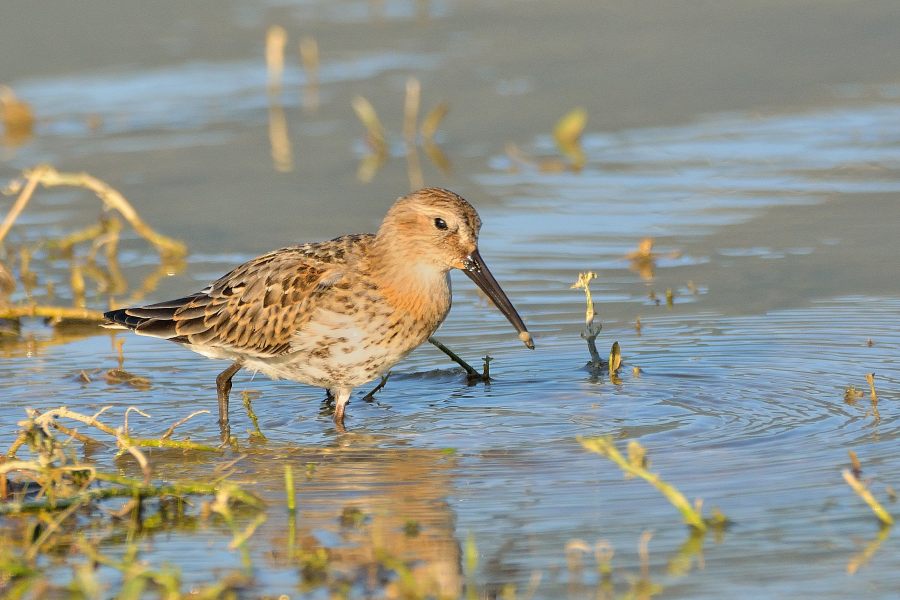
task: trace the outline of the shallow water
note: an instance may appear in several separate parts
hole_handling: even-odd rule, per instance
[[[117,53],[87,43],[102,25],[79,16],[77,39],[42,22],[40,34],[59,41],[57,54],[43,47],[21,63],[2,62],[12,85],[40,116],[34,139],[0,149],[0,172],[5,178],[38,161],[94,174],[121,190],[151,225],[191,246],[184,269],[172,267],[142,299],[160,300],[197,289],[242,260],[287,243],[373,229],[393,198],[409,189],[400,128],[404,79],[421,78],[425,108],[445,99],[452,108],[437,137],[454,170],[444,175],[422,155],[425,182],[463,191],[483,216],[481,252],[536,336],[537,351],[525,351],[502,316],[462,278],[454,278],[454,308],[438,337],[473,363],[489,352],[494,383],[470,386],[437,350],[424,346],[398,367],[373,403],[353,398],[346,435],[337,435],[317,389],[238,374],[232,402],[233,427],[245,454],[234,475],[269,500],[269,519],[251,539],[256,594],[328,596],[287,559],[282,468],[291,463],[298,476],[298,535],[310,545],[330,548],[333,565],[354,582],[353,595],[394,596],[396,585],[371,583],[379,548],[409,561],[432,592],[457,596],[468,576],[487,598],[511,584],[540,598],[604,596],[590,554],[579,571],[565,549],[574,539],[611,544],[615,593],[633,592],[642,572],[637,540],[650,530],[648,578],[668,597],[892,597],[900,583],[897,541],[890,535],[853,576],[846,569],[880,533],[873,515],[840,478],[855,450],[877,498],[900,483],[897,406],[900,296],[897,292],[900,209],[900,60],[890,51],[900,16],[890,3],[872,3],[850,15],[824,7],[813,19],[821,37],[789,28],[804,4],[687,6],[680,15],[629,5],[572,4],[554,10],[534,4],[258,2],[240,6],[196,5],[177,17],[126,3],[119,18],[135,39],[108,38]],[[111,423],[136,404],[153,418],[129,417],[140,435],[155,435],[194,409],[214,409],[214,377],[224,366],[156,340],[86,330],[58,332],[30,320],[18,338],[0,341],[0,448],[10,444],[25,407],[69,406],[86,414],[112,404]],[[304,74],[290,52],[283,95],[294,170],[278,174],[270,156],[262,40],[266,24],[278,22],[295,38],[315,34],[322,48],[320,108],[303,109]],[[614,464],[582,450],[575,436],[607,435],[644,444],[655,472],[735,523],[721,536],[708,535],[699,553],[674,509],[646,482],[624,479]],[[188,583],[200,584],[241,563],[224,528],[203,526],[146,536],[142,557],[151,563],[179,563]],[[7,240],[12,247],[63,234],[95,220],[100,208],[86,193],[41,190]],[[626,365],[618,384],[585,370],[584,295],[569,286],[583,270],[593,270],[602,352],[618,339]],[[391,134],[392,157],[368,185],[354,179],[365,145],[349,104],[357,93],[371,98]],[[536,165],[557,156],[549,132],[558,116],[580,103],[592,116],[583,140],[587,163],[581,172],[546,172]],[[150,462],[161,479],[202,476],[231,458],[154,452]],[[116,367],[113,337],[125,339],[125,368],[152,381],[150,390],[78,379],[79,371]],[[132,287],[154,271],[159,259],[130,233],[123,239],[120,262]],[[32,263],[40,284],[53,280],[58,303],[69,302],[68,261],[37,250]],[[212,413],[179,427],[180,435],[215,444],[219,433]],[[880,419],[871,414],[868,394],[852,405],[843,400],[847,385],[866,391],[865,373],[876,373]],[[249,421],[237,400],[244,389],[260,392],[253,405],[268,442],[251,441]],[[625,258],[647,236],[656,241],[651,271]],[[135,466],[102,450],[94,459],[132,474]],[[478,567],[467,573],[465,549],[470,535],[478,547]],[[27,44],[4,22],[2,44]],[[529,158],[522,163],[503,152],[510,140]],[[14,7],[27,23],[42,19],[24,3]],[[778,46],[793,60],[772,60],[769,48]],[[93,293],[88,304],[102,309],[106,296]]]

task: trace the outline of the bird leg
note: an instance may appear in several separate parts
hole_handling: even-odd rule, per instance
[[[344,423],[345,408],[349,401],[352,389],[348,388],[339,388],[331,391],[335,398],[335,410],[333,418],[337,429],[339,433],[345,432]]]
[[[476,370],[454,352],[434,337],[429,337],[428,341],[446,355],[454,362],[460,366],[465,370],[469,383],[481,381],[487,381],[482,374]]]
[[[386,384],[391,373],[390,371],[382,377],[380,382],[370,391],[362,399],[367,402],[371,402],[375,400],[374,395],[383,388]]]
[[[240,362],[235,362],[219,374],[216,379],[219,414],[219,423],[222,428],[227,427],[229,422],[229,410],[228,408],[229,394],[232,388],[232,378],[242,366]]]

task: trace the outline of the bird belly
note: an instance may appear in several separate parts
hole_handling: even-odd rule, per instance
[[[274,370],[276,376],[322,387],[354,387],[376,379],[385,373],[430,335],[431,331],[418,336],[409,336],[376,315],[366,314],[362,311],[346,313],[320,309],[315,316],[295,335],[291,345],[291,350],[278,365],[270,364],[268,369],[259,369],[268,375]]]

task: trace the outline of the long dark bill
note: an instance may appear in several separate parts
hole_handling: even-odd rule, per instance
[[[534,342],[523,321],[507,296],[486,266],[477,249],[466,258],[464,273],[485,293],[519,333],[519,339],[530,349],[534,349]]]

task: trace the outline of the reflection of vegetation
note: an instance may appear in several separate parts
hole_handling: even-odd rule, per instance
[[[272,528],[269,545],[280,550],[270,555],[278,567],[293,567],[297,573],[299,590],[304,593],[327,592],[345,598],[351,589],[358,591],[353,595],[398,598],[459,598],[462,592],[461,552],[455,536],[455,517],[446,501],[454,459],[437,450],[380,448],[364,438],[344,438],[339,446],[331,448],[289,448],[285,457],[289,464],[315,465],[315,469],[307,469],[307,481],[300,486],[295,512],[290,511],[290,499],[287,504],[288,526]],[[285,469],[283,488],[288,499],[293,497],[293,469]],[[270,453],[270,449],[259,455],[261,461]]]
[[[108,295],[126,294],[128,286],[119,266],[118,254],[122,223],[112,212],[121,217],[160,253],[160,265],[130,294],[132,302],[151,292],[161,278],[183,269],[186,249],[183,243],[158,233],[145,223],[124,196],[104,182],[86,173],[61,173],[46,164],[23,172],[22,177],[12,182],[3,192],[18,196],[0,226],[0,242],[4,239],[28,204],[39,186],[46,188],[64,186],[84,188],[92,192],[102,201],[105,211],[97,223],[68,234],[61,238],[44,240],[34,245],[19,247],[19,278],[25,298],[14,305],[8,298],[15,288],[16,282],[7,268],[0,264],[0,322],[12,323],[11,331],[18,332],[18,320],[27,317],[43,318],[55,326],[50,339],[28,341],[28,347],[3,345],[5,353],[31,352],[44,346],[65,343],[97,332],[95,327],[82,327],[102,320],[102,312],[86,307],[86,286],[92,281],[98,293]],[[47,250],[50,257],[69,257],[69,282],[73,306],[61,306],[38,302],[35,297],[39,279],[33,265],[37,250]],[[56,286],[48,281],[46,295],[48,302],[55,296]],[[76,259],[75,250],[80,244],[89,247],[82,258]],[[102,251],[104,261],[102,267],[99,257]]]
[[[661,594],[665,589],[662,584],[654,580],[651,574],[649,544],[653,534],[648,531],[641,533],[638,543],[638,554],[641,571],[637,574],[613,568],[612,560],[615,555],[614,549],[610,542],[604,539],[598,540],[594,546],[581,539],[570,540],[566,545],[566,559],[568,575],[568,597],[593,597],[598,599],[627,598],[649,598]],[[706,536],[704,532],[692,528],[685,540],[668,558],[665,574],[670,577],[678,578],[688,575],[694,568],[703,569],[703,546]],[[592,587],[586,580],[583,557],[593,555],[595,566],[595,582]],[[617,587],[621,592],[616,595]]]
[[[880,531],[876,537],[867,543],[865,547],[848,561],[847,572],[852,575],[854,574],[873,557],[889,534],[892,528],[894,521],[892,516],[874,496],[865,482],[861,479],[862,473],[862,466],[855,452],[848,451],[851,464],[851,468],[842,470],[842,476],[846,482],[871,509],[881,523]],[[887,493],[893,502],[896,498],[892,489],[887,487]]]
[[[588,116],[586,110],[580,107],[572,110],[561,118],[556,125],[553,132],[554,139],[560,152],[570,161],[570,168],[574,171],[580,171],[586,163],[586,156],[581,145],[581,137],[587,122]]]
[[[9,146],[18,146],[28,140],[33,134],[35,118],[29,104],[19,99],[11,88],[0,84],[0,119],[2,138],[2,144]]]
[[[627,254],[625,258],[631,261],[630,269],[639,274],[642,279],[646,281],[651,281],[655,275],[655,263],[657,256],[652,250],[654,242],[653,238],[645,238],[641,240],[637,249]]]
[[[581,171],[586,163],[586,156],[582,147],[581,138],[589,116],[583,108],[575,108],[559,119],[554,128],[553,137],[558,149],[565,160],[553,158],[534,159],[528,156],[514,143],[507,143],[506,152],[515,170],[521,165],[530,168],[534,168],[544,172]]]
[[[269,134],[272,158],[276,171],[285,173],[293,170],[293,155],[287,125],[286,115],[280,100],[284,67],[284,54],[287,41],[287,33],[282,26],[271,26],[267,32],[266,39],[266,60],[268,75],[269,120]]]
[[[888,537],[891,531],[891,527],[881,527],[876,537],[870,540],[860,552],[852,556],[848,562],[846,569],[848,574],[853,575],[863,566],[868,563],[877,552],[883,543]]]
[[[306,84],[304,88],[304,104],[305,108],[311,111],[317,110],[319,105],[319,48],[317,40],[313,37],[305,36],[300,39],[299,44],[299,51],[301,59],[306,75]]]
[[[449,161],[434,141],[434,137],[441,122],[448,112],[447,103],[440,103],[427,114],[420,125],[417,126],[421,92],[421,83],[415,78],[408,78],[404,102],[403,135],[408,178],[412,190],[419,189],[425,185],[418,154],[418,147],[420,143],[429,159],[442,171],[447,172],[450,167]],[[361,160],[357,173],[358,179],[363,182],[369,182],[388,159],[390,155],[387,132],[370,101],[362,96],[356,96],[352,102],[353,109],[366,131],[366,142],[370,150]]]

